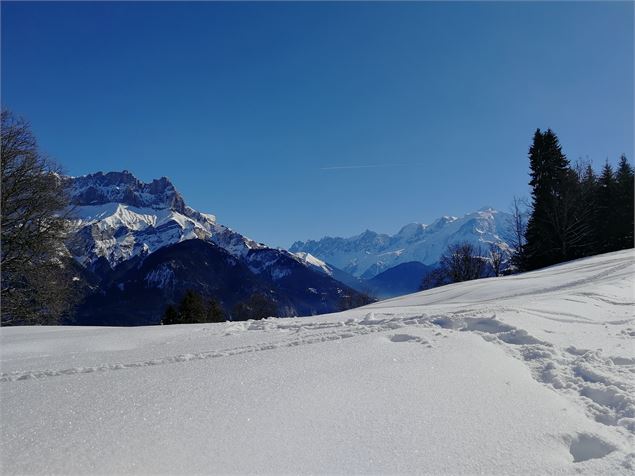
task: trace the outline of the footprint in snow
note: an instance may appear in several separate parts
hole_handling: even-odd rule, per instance
[[[389,337],[391,342],[399,343],[404,342],[411,342],[415,343],[428,344],[428,341],[421,337],[408,334],[395,334]]]
[[[575,463],[593,459],[602,458],[615,450],[617,448],[611,444],[606,442],[594,435],[588,434],[577,434],[571,442],[569,449]]]

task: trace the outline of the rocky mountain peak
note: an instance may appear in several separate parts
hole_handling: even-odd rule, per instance
[[[182,213],[186,212],[183,197],[178,193],[170,180],[165,176],[147,183],[136,178],[130,171],[124,170],[120,172],[110,172],[106,173],[100,172],[79,177],[68,177],[71,199],[73,204],[78,206],[95,205],[102,205],[108,203],[119,203],[140,208],[169,209]]]

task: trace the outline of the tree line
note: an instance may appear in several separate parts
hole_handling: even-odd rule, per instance
[[[598,175],[589,162],[579,161],[572,166],[563,151],[556,134],[550,129],[544,132],[537,129],[529,150],[531,201],[525,205],[523,200],[514,197],[512,205],[512,217],[507,233],[513,252],[505,268],[502,250],[492,243],[486,252],[478,246],[465,242],[449,245],[441,257],[438,266],[423,279],[421,289],[427,289],[447,284],[522,271],[528,271],[574,259],[634,247],[634,170],[625,155],[621,156],[615,170],[607,160]]]
[[[573,166],[566,157],[555,133],[549,129],[542,133],[539,128],[535,133],[529,152],[531,200],[524,238],[519,244],[514,255],[514,262],[520,271],[531,270],[582,257],[633,247],[634,209],[634,170],[625,155],[621,155],[616,171],[607,161],[598,175],[589,163],[579,162]]]
[[[238,321],[257,320],[277,315],[277,306],[274,300],[261,293],[255,293],[245,300],[234,305],[230,313],[226,312],[218,301],[212,297],[205,297],[192,290],[187,290],[178,305],[170,304],[166,307],[161,323],[162,325],[200,323],[223,322],[227,320]]]
[[[228,320],[235,321],[258,320],[278,315],[278,307],[274,299],[263,293],[256,292],[244,300],[237,303],[227,312],[215,297],[205,297],[191,289],[186,291],[178,304],[170,304],[166,307],[160,323],[164,325],[221,322]],[[365,305],[374,301],[370,297],[361,293],[353,295],[343,295],[338,303],[338,309],[345,310]]]

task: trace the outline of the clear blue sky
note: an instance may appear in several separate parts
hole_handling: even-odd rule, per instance
[[[128,169],[144,180],[168,175],[193,208],[216,214],[220,222],[269,245],[287,246],[297,239],[355,235],[367,228],[392,233],[410,221],[429,222],[441,215],[459,215],[487,205],[506,210],[514,195],[527,195],[527,151],[535,128],[554,128],[569,158],[589,157],[597,168],[624,153],[633,160],[633,3],[230,3],[11,3],[2,1],[2,104],[30,120],[42,147],[72,174]]]

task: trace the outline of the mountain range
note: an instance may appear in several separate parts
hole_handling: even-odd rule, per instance
[[[122,325],[158,324],[167,303],[176,303],[188,289],[218,300],[223,308],[230,313],[233,306],[255,294],[262,294],[275,303],[278,316],[308,315],[330,312],[369,301],[362,294],[312,266],[286,250],[270,248],[216,222],[214,215],[199,212],[189,207],[170,181],[164,177],[145,184],[127,171],[64,178],[72,202],[74,218],[71,225],[75,231],[67,246],[79,269],[80,279],[86,283],[85,296],[72,321],[77,324]]]
[[[419,263],[433,268],[449,245],[468,242],[479,247],[485,254],[491,245],[496,246],[506,253],[510,253],[510,246],[506,238],[511,220],[511,214],[485,207],[475,212],[469,213],[461,217],[444,216],[429,224],[412,223],[405,226],[395,235],[382,234],[367,230],[360,234],[349,238],[333,237],[325,237],[319,240],[297,241],[290,248],[291,252],[308,254],[344,272],[363,280],[371,280],[391,268],[408,263]],[[416,265],[409,265],[410,274]]]
[[[423,279],[436,265],[449,244],[467,241],[487,249],[491,244],[509,252],[504,236],[511,216],[488,207],[461,217],[443,217],[428,225],[413,223],[405,226],[395,235],[380,234],[369,230],[350,238],[330,238],[295,242],[289,250],[271,248],[219,223],[213,214],[203,213],[190,207],[168,178],[164,177],[145,183],[128,171],[104,173],[100,172],[80,177],[64,177],[73,208],[72,237],[66,245],[76,264],[78,278],[84,285],[82,302],[70,322],[78,324],[113,325],[141,325],[158,323],[166,306],[177,302],[190,289],[218,301],[231,318],[233,307],[256,294],[263,295],[275,304],[279,316],[309,315],[336,311],[369,302],[368,295],[385,298],[418,291]]]

